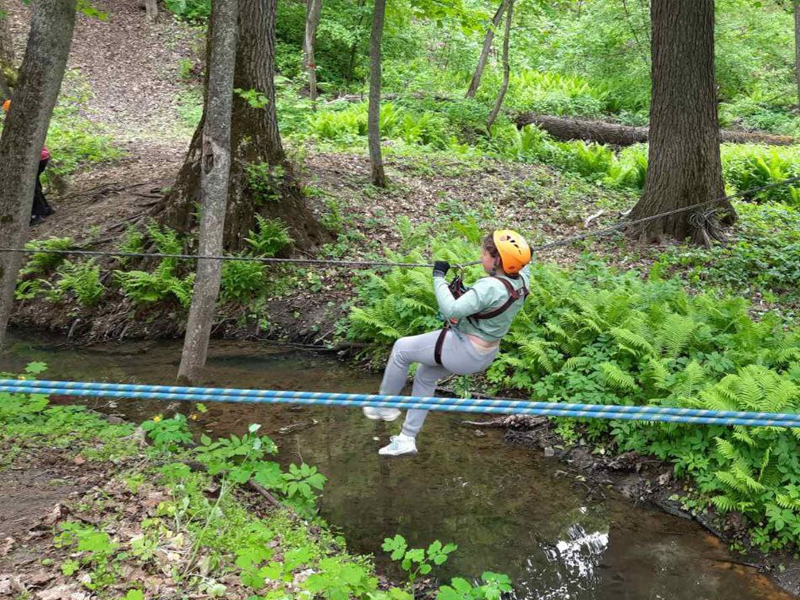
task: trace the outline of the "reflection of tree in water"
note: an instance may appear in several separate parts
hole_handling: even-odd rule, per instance
[[[609,543],[609,530],[606,516],[602,506],[577,508],[554,516],[548,529],[540,532],[538,548],[528,556],[525,572],[517,578],[517,597],[532,600],[559,600],[577,598],[595,598],[602,578],[600,566]]]

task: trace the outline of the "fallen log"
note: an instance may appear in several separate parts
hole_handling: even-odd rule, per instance
[[[557,139],[562,140],[581,140],[617,146],[629,146],[634,144],[647,142],[649,127],[637,127],[595,120],[579,119],[527,113],[518,116],[515,121],[518,128],[533,124],[544,130]],[[736,143],[753,143],[773,145],[791,145],[799,142],[796,138],[759,132],[751,132],[731,130],[720,130],[721,142]]]

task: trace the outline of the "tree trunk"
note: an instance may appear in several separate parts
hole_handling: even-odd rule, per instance
[[[16,73],[16,61],[13,44],[13,39],[10,26],[10,19],[8,9],[8,0],[0,0],[0,95],[4,99],[10,98],[12,94],[11,86],[9,84],[14,82]]]
[[[671,0],[651,0],[652,41],[652,96],[650,118],[649,164],[643,195],[628,217],[633,220],[643,218],[709,201],[724,196],[720,155],[714,62],[714,0],[694,0],[690,2],[675,2]],[[713,208],[725,209],[724,223],[732,223],[737,215],[728,201],[722,201],[717,205],[708,205],[696,211],[689,210],[652,221],[632,229],[632,233],[646,240],[660,240],[664,235],[681,240],[691,236],[694,242],[710,242],[710,236],[718,237],[714,219],[703,219]]]
[[[61,85],[72,40],[76,11],[76,0],[50,0],[34,3],[30,32],[12,107],[7,117],[0,142],[0,236],[5,246],[16,248],[22,247],[27,238],[35,184],[41,152]],[[1,253],[0,258],[0,274],[2,285],[0,296],[0,346],[4,342],[6,329],[11,311],[17,277],[23,255],[17,253]]]
[[[265,106],[255,107],[239,95],[234,97],[231,136],[232,160],[228,194],[229,201],[225,222],[224,247],[232,252],[241,249],[249,232],[256,227],[256,214],[281,219],[286,223],[297,246],[309,249],[329,240],[329,234],[324,231],[306,203],[293,169],[284,152],[278,127],[275,99],[274,73],[275,17],[276,0],[239,0],[239,31],[234,78],[234,88],[257,91],[267,101]],[[161,223],[183,233],[190,232],[196,223],[196,206],[199,202],[200,186],[200,160],[202,152],[202,132],[209,111],[207,105],[173,189],[153,211]],[[253,185],[253,177],[248,174],[248,167],[262,173],[257,186]]]
[[[635,127],[602,121],[526,113],[518,116],[515,120],[518,129],[530,124],[535,125],[559,140],[580,140],[618,146],[627,146],[648,141],[649,127]],[[730,130],[720,130],[720,141],[727,143],[748,143],[774,145],[796,145],[799,140],[793,137],[757,132]]]
[[[506,6],[507,0],[502,0],[486,32],[480,56],[468,90],[465,97],[468,98],[473,98],[479,87],[484,69],[492,46],[496,30],[500,25]]]
[[[12,92],[7,82],[4,74],[2,68],[0,68],[0,101],[4,101],[11,98]]]
[[[361,28],[364,20],[364,13],[363,8],[366,0],[358,0],[359,16],[354,28],[354,40],[351,45],[350,50],[347,69],[344,76],[345,83],[349,84],[354,76],[355,64],[356,56],[360,39]]]
[[[317,88],[315,53],[315,44],[317,28],[320,20],[322,0],[308,0],[308,8],[303,46],[304,58],[304,66],[308,70],[309,80],[309,94],[312,104],[312,109],[316,110]]]
[[[8,8],[9,0],[0,0],[0,67],[10,68],[14,68],[15,58],[13,43],[13,38],[11,33],[9,13]]]
[[[148,19],[151,23],[157,21],[158,17],[158,11],[157,0],[144,0],[145,7],[146,11],[146,15]]]
[[[208,68],[207,103],[209,108],[203,132],[201,166],[201,217],[198,254],[203,255],[220,255],[223,250],[223,237],[231,159],[231,122],[234,73],[236,54],[238,0],[214,0],[210,28],[210,58]],[[190,384],[197,382],[205,365],[212,324],[220,286],[222,263],[217,260],[200,260],[198,264],[192,300],[178,377],[179,383]]]
[[[381,44],[383,32],[386,0],[375,0],[370,43],[370,80],[368,118],[368,139],[371,164],[371,174],[372,182],[376,187],[386,187],[386,180],[381,151],[380,113],[382,68],[381,61]]]
[[[798,90],[798,106],[800,106],[800,0],[793,0],[794,11],[795,55],[795,73]]]
[[[489,117],[487,125],[487,132],[491,137],[491,128],[502,106],[509,84],[510,73],[509,56],[509,49],[511,22],[513,16],[514,0],[508,0],[503,46],[503,54],[502,58],[503,64],[503,82],[494,107]]]

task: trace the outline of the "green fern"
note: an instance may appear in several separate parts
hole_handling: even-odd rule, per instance
[[[621,349],[625,350],[638,357],[644,355],[650,355],[655,353],[653,346],[642,336],[627,329],[616,327],[610,329],[610,333],[617,342]]]
[[[629,374],[625,372],[616,364],[610,362],[605,362],[597,366],[607,383],[617,389],[627,391],[636,391],[638,388],[633,377]]]

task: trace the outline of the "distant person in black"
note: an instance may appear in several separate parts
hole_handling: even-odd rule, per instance
[[[36,181],[30,223],[32,225],[36,225],[43,222],[44,218],[56,212],[49,204],[44,193],[40,177],[47,167],[51,156],[47,148],[42,148]],[[4,112],[8,114],[11,104],[11,100],[6,100],[2,106]]]

